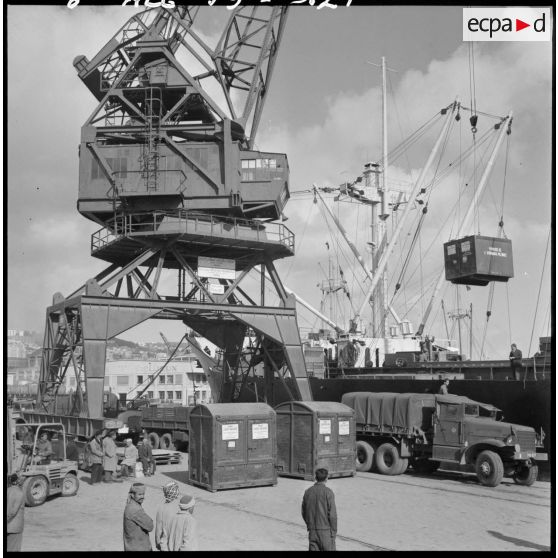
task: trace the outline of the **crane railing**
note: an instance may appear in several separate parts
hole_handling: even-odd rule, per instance
[[[91,247],[92,253],[102,249],[123,238],[143,237],[147,235],[162,234],[188,234],[213,237],[221,237],[267,243],[279,243],[294,252],[295,244],[294,233],[281,223],[268,223],[264,224],[256,221],[239,218],[218,216],[193,212],[186,210],[164,211],[157,210],[150,212],[128,213],[117,216],[108,226],[98,230],[91,236]]]

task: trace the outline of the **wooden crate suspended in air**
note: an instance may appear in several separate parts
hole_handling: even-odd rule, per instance
[[[474,235],[451,241],[444,244],[445,271],[446,280],[456,284],[485,286],[492,281],[506,282],[513,277],[513,261],[511,240],[502,238]]]

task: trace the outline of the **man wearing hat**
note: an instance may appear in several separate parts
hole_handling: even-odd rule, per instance
[[[160,551],[198,551],[197,530],[196,520],[193,515],[195,500],[193,496],[184,495],[179,502],[179,510],[170,519],[168,525],[168,529],[165,529],[160,544]]]
[[[142,503],[145,497],[145,485],[137,482],[132,484],[129,490],[127,502],[124,512],[123,523],[123,529],[124,551],[152,551],[151,544],[149,537],[149,532],[153,530],[153,522],[147,513],[143,510]]]
[[[178,484],[174,481],[171,481],[163,486],[163,493],[165,500],[158,508],[156,513],[155,542],[156,548],[162,550],[161,545],[161,541],[167,538],[170,521],[179,510],[178,506],[179,502],[180,493]]]

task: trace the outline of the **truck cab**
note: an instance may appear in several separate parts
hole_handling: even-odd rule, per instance
[[[542,446],[542,440],[531,427],[517,425],[497,420],[501,411],[492,405],[476,402],[464,397],[452,395],[443,396],[436,397],[436,403],[433,418],[432,459],[442,462],[456,463],[465,466],[473,466],[480,482],[488,486],[495,486],[500,483],[504,475],[513,477],[518,484],[532,485],[537,478],[538,470],[535,459],[546,459],[546,454],[537,453],[536,448]]]

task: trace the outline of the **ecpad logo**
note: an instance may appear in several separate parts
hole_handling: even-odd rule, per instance
[[[550,41],[552,24],[550,8],[513,7],[515,8],[463,8],[463,41]]]

